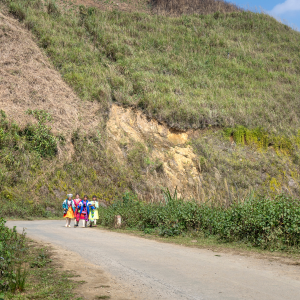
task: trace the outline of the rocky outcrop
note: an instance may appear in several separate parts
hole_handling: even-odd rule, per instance
[[[111,108],[110,116],[107,125],[109,141],[109,147],[117,156],[120,162],[126,162],[126,152],[129,147],[135,143],[143,144],[145,148],[144,159],[152,162],[156,162],[160,165],[162,174],[157,175],[158,171],[156,170],[152,173],[146,172],[145,179],[152,180],[152,186],[159,185],[170,188],[172,190],[177,187],[179,194],[187,198],[198,198],[201,181],[201,177],[198,160],[192,148],[188,143],[190,135],[196,135],[193,131],[182,132],[171,129],[153,119],[149,119],[139,111],[114,105]]]

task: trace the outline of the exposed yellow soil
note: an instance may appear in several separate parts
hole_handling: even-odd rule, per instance
[[[153,119],[149,120],[145,115],[138,111],[134,111],[131,109],[113,105],[111,109],[110,116],[107,127],[109,133],[111,149],[117,153],[121,162],[123,157],[121,146],[129,143],[133,141],[137,143],[141,143],[147,145],[152,149],[150,159],[153,161],[157,159],[163,163],[163,168],[164,172],[163,179],[165,186],[172,190],[177,187],[181,194],[178,196],[184,196],[185,198],[194,197],[199,198],[199,189],[201,182],[201,175],[199,169],[197,158],[193,151],[192,147],[187,144],[190,135],[194,135],[195,131],[182,132],[171,129]]]

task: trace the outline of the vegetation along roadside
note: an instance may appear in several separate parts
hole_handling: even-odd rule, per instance
[[[123,201],[116,202],[107,208],[100,207],[99,215],[101,225],[111,227],[115,226],[115,216],[119,214],[122,218],[122,228],[138,229],[143,231],[147,234],[155,233],[162,237],[186,236],[187,235],[202,238],[212,238],[221,243],[239,243],[247,247],[265,249],[273,251],[277,250],[294,253],[299,253],[300,238],[300,204],[298,200],[285,197],[286,196],[279,196],[274,199],[269,199],[265,197],[254,197],[250,195],[246,200],[233,203],[228,203],[221,206],[208,203],[199,203],[192,201],[184,201],[178,198],[176,193],[172,196],[168,190],[164,192],[165,197],[164,201],[160,203],[149,203],[138,201],[137,198],[129,194],[124,195]]]
[[[0,222],[0,298],[7,299],[17,299],[21,300],[34,299],[78,299],[74,293],[76,288],[81,282],[75,282],[69,279],[75,275],[60,270],[59,264],[52,260],[52,252],[50,247],[44,246],[31,241],[23,234],[18,234],[15,229],[10,229],[5,226],[5,222],[1,217]]]

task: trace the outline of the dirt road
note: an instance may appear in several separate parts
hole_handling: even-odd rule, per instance
[[[20,232],[24,226],[29,237],[59,246],[77,253],[90,262],[101,267],[105,271],[115,277],[118,282],[126,284],[132,289],[137,299],[206,299],[236,299],[289,300],[300,299],[300,266],[291,266],[265,260],[228,254],[217,253],[207,250],[191,248],[144,239],[137,237],[91,228],[64,228],[64,221],[48,220],[50,221],[10,221],[6,224],[10,227],[16,226]]]

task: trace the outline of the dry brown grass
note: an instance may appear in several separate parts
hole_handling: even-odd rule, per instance
[[[57,135],[63,135],[67,141],[67,150],[72,152],[70,140],[71,140],[71,134],[80,127],[86,132],[88,132],[96,127],[102,119],[98,112],[101,105],[97,102],[84,101],[80,100],[68,85],[62,80],[61,76],[51,65],[45,56],[34,42],[30,33],[22,28],[18,22],[0,13],[0,80],[0,109],[4,110],[8,117],[18,123],[21,127],[25,126],[28,122],[36,122],[35,118],[25,113],[29,109],[33,109],[44,110],[51,114],[53,121],[51,122],[52,132]]]
[[[98,8],[103,11],[111,11],[116,10],[130,12],[140,12],[147,13],[147,14],[151,13],[151,7],[148,0],[125,0],[121,1],[117,0],[116,1],[98,0],[70,0],[66,5],[65,1],[59,0],[57,2],[57,3],[62,6],[79,5],[83,5],[87,7],[94,7]]]
[[[153,11],[160,14],[182,15],[183,14],[204,14],[202,15],[210,14],[218,12],[223,13],[228,13],[238,11],[242,9],[235,5],[230,3],[223,0],[152,0]]]
[[[237,11],[241,11],[241,8],[231,3],[227,2],[223,0],[126,0],[122,1],[90,0],[72,0],[68,3],[79,5],[83,5],[89,7],[96,7],[102,10],[107,11],[117,10],[129,12],[141,12],[151,14],[158,14],[175,16],[185,14],[210,14],[218,12],[223,13],[228,13]],[[66,5],[64,1],[59,0],[58,3]]]

